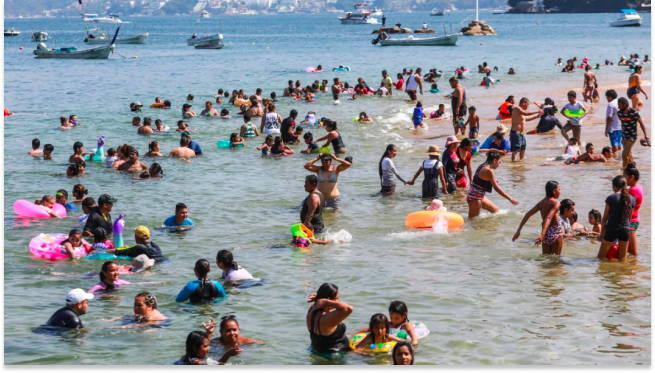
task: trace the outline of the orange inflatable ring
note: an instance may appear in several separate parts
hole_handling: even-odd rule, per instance
[[[419,211],[409,214],[406,218],[406,228],[432,228],[435,222],[440,216],[447,220],[449,230],[456,230],[464,225],[464,220],[462,216],[454,212],[440,211]]]
[[[150,108],[164,108],[164,103],[154,103],[150,105]]]
[[[250,100],[242,99],[238,99],[234,101],[234,105],[237,106],[245,105],[247,106],[251,106],[251,104]]]

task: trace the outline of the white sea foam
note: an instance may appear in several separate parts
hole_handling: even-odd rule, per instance
[[[325,234],[325,239],[328,240],[332,239],[333,240],[335,244],[341,244],[348,243],[352,241],[352,235],[347,231],[343,229],[340,230],[334,233],[329,231]]]

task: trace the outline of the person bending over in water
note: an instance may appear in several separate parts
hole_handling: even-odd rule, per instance
[[[560,187],[558,181],[548,181],[545,186],[546,196],[529,211],[525,215],[512,239],[513,242],[519,238],[522,228],[533,215],[540,211],[542,219],[542,227],[540,235],[535,239],[535,245],[542,244],[542,254],[547,255],[561,255],[563,243],[563,231],[559,214],[559,210],[560,204],[557,200],[561,193]]]
[[[482,208],[492,213],[496,213],[499,209],[489,200],[485,196],[486,193],[490,193],[494,190],[513,204],[518,206],[519,202],[505,193],[499,186],[495,176],[494,169],[498,168],[502,162],[500,154],[495,152],[488,152],[486,161],[476,170],[466,199],[469,206],[469,219],[479,216]]]
[[[138,160],[138,152],[136,149],[132,149],[129,154],[129,159],[118,167],[116,171],[139,172],[143,170],[148,170],[148,166],[144,163]]]
[[[188,146],[191,140],[187,137],[181,137],[180,142],[180,147],[174,148],[169,155],[169,157],[184,158],[196,157],[194,150],[190,149]]]
[[[314,227],[310,222],[300,223],[305,226],[310,233],[307,238],[296,236],[292,236],[292,244],[295,246],[304,248],[309,247],[313,243],[317,244],[326,245],[334,240],[319,240],[314,237]]]

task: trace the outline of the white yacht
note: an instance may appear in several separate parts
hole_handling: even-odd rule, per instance
[[[201,17],[204,18],[208,18],[210,17],[210,13],[206,10],[203,10],[201,14]]]
[[[109,23],[111,24],[122,23],[118,15],[110,15],[106,17],[99,17],[98,14],[83,14],[83,20],[88,22],[103,23]]]
[[[48,33],[47,32],[39,31],[35,31],[37,32],[33,32],[31,36],[32,41],[39,42],[43,42],[48,41],[49,37]]]
[[[637,27],[642,25],[642,19],[635,9],[623,9],[617,12],[621,14],[617,20],[610,22],[610,27]]]
[[[342,24],[378,24],[378,20],[365,14],[354,14],[351,12],[346,12],[346,16],[338,17]]]
[[[383,14],[382,10],[376,7],[371,11],[371,15],[374,16],[382,16]]]

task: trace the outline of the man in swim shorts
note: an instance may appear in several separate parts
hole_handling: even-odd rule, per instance
[[[421,95],[423,95],[422,84],[421,72],[422,72],[421,68],[417,68],[416,73],[413,73],[408,77],[405,90],[409,97],[411,101],[417,101],[417,87],[419,90]]]
[[[453,112],[453,127],[458,128],[460,124],[459,123],[464,121],[464,117],[467,112],[466,97],[466,93],[463,87],[459,84],[459,80],[455,77],[449,79],[450,86],[455,90],[451,94],[451,104]]]
[[[517,161],[517,155],[520,155],[520,160],[524,159],[525,152],[527,145],[524,132],[525,128],[525,123],[539,118],[543,114],[543,110],[528,112],[527,110],[531,102],[527,98],[523,97],[520,101],[518,107],[515,107],[512,111],[512,126],[510,132],[510,140],[512,156],[512,161]]]
[[[619,112],[617,96],[618,97],[616,90],[610,89],[605,93],[608,103],[606,113],[606,121],[605,136],[609,138],[613,153],[621,152],[622,133],[621,122],[618,117],[618,110]]]
[[[84,328],[79,316],[86,314],[88,307],[88,300],[94,299],[94,295],[86,292],[82,289],[78,288],[69,291],[66,297],[66,306],[56,311],[45,324],[46,326],[73,329],[80,329]]]

